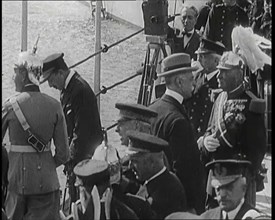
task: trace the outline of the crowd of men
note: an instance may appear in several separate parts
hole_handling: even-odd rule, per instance
[[[252,78],[247,82],[246,60],[232,46],[231,32],[236,25],[247,27],[252,24],[254,31],[268,39],[271,37],[271,20],[270,0],[262,0],[263,11],[254,10],[257,17],[251,17],[251,4],[260,5],[260,0],[239,6],[235,0],[225,0],[221,2],[213,1],[199,11],[194,7],[183,6],[181,13],[183,29],[179,30],[170,27],[168,35],[171,53],[161,61],[161,71],[156,76],[164,79],[166,89],[163,95],[148,106],[132,103],[116,103],[115,107],[119,112],[116,131],[121,138],[121,144],[126,150],[125,156],[121,157],[115,147],[109,144],[106,136],[101,129],[101,121],[94,92],[86,81],[74,70],[67,67],[63,53],[51,55],[42,60],[34,51],[21,52],[14,68],[14,81],[17,93],[6,100],[2,108],[2,141],[8,130],[10,144],[8,153],[2,143],[2,219],[17,220],[96,219],[245,219],[264,218],[264,214],[255,208],[256,202],[256,192],[263,190],[262,161],[267,150],[266,131],[264,120],[265,106],[261,87],[254,91],[251,85]],[[67,180],[70,200],[60,206],[60,186],[56,168],[63,164]],[[40,92],[39,85],[46,82],[51,87],[60,90],[60,102],[49,96]],[[266,64],[263,69],[257,72],[257,77],[264,77],[261,82],[270,79],[271,67]],[[266,49],[266,53],[271,56],[271,49]],[[52,141],[55,147],[52,153]]]

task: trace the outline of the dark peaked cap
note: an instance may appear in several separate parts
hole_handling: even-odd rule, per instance
[[[140,152],[155,153],[163,151],[169,146],[167,141],[153,135],[141,132],[135,131],[127,131],[126,135],[127,135],[130,140],[129,146],[127,150],[127,153],[130,154],[134,154]]]
[[[46,57],[43,61],[43,71],[42,75],[40,79],[40,83],[42,83],[46,81],[49,77],[52,71],[56,69],[62,68],[62,67],[66,66],[66,65],[63,58],[64,54],[65,53],[56,53]]]
[[[120,114],[122,117],[134,120],[145,121],[143,122],[151,123],[151,119],[157,117],[158,113],[154,111],[143,105],[139,104],[120,103],[116,103],[115,106],[116,108],[120,110]]]
[[[214,160],[206,164],[206,167],[212,169],[213,171],[213,175],[211,183],[215,188],[216,188],[233,182],[244,175],[245,169],[251,165],[251,162],[246,160],[236,159],[217,159],[219,160]]]
[[[205,38],[202,38],[201,41],[200,45],[197,51],[194,52],[197,54],[202,54],[211,53],[215,53],[221,55],[226,51],[226,49],[224,45],[220,42],[217,41],[215,42]]]

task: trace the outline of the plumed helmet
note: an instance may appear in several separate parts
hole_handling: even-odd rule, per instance
[[[119,155],[117,149],[113,147],[110,145],[106,145],[104,141],[102,144],[97,147],[92,158],[93,159],[98,160],[102,160],[107,162],[109,166],[110,176],[110,183],[112,184],[119,183],[121,178],[121,167]]]
[[[17,65],[20,67],[23,67],[27,69],[28,75],[29,80],[36,85],[39,85],[39,80],[42,73],[43,63],[42,61],[37,54],[33,53],[29,51],[25,51],[19,53]]]
[[[230,70],[228,69],[238,68],[243,69],[244,65],[245,64],[243,59],[237,54],[231,51],[227,52],[224,52],[221,58],[218,66],[216,67],[219,69],[223,69]]]

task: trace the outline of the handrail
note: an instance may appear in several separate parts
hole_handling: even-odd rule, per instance
[[[108,47],[105,43],[104,46],[104,47],[98,51],[84,59],[73,65],[69,67],[69,69],[73,68],[85,62],[91,58],[101,53],[102,52],[106,53],[108,50],[114,46],[115,46],[120,43],[138,34],[144,30],[144,28],[142,28],[142,29],[122,39],[114,43],[109,46]]]

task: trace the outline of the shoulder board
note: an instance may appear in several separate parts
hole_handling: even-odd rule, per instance
[[[254,209],[249,209],[251,210],[248,210],[245,214],[242,219],[256,219],[256,218],[261,216],[261,213]]]
[[[250,91],[246,91],[246,93],[251,99],[251,101],[249,107],[249,111],[256,113],[263,114],[265,111],[266,106],[265,101],[264,99],[261,99],[257,97]]]

